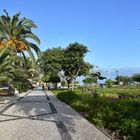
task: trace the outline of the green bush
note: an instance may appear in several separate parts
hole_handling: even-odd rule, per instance
[[[77,101],[71,104],[71,106],[75,109],[80,112],[85,112],[89,111],[90,108],[88,104],[82,103],[81,101]]]
[[[136,139],[140,137],[140,136],[138,133],[138,132],[140,129],[140,109],[140,101],[139,99],[131,100],[133,99],[128,99],[126,100],[122,100],[118,102],[114,103],[107,103],[103,101],[103,103],[102,104],[96,103],[93,105],[93,109],[94,110],[90,111],[90,116],[89,120],[90,120],[94,123],[100,126],[100,127],[104,127],[116,132],[116,133],[119,132],[127,136],[131,137],[131,139]]]
[[[57,95],[59,99],[71,105],[72,107],[81,112],[87,112],[89,115],[88,119],[93,123],[101,127],[106,128],[112,131],[113,134],[118,135],[118,134],[123,138],[121,139],[134,140],[138,140],[140,136],[140,98],[132,98],[124,99],[118,100],[120,99],[115,100],[115,102],[111,100],[108,100],[108,98],[117,98],[117,94],[118,90],[124,92],[124,93],[128,91],[130,92],[137,93],[140,89],[136,88],[137,89],[130,87],[129,89],[125,87],[122,88],[124,89],[118,89],[115,87],[109,89],[105,88],[99,88],[98,91],[99,96],[95,99],[94,95],[82,90],[82,91],[76,90],[78,91],[61,91],[57,92]]]
[[[124,99],[118,100],[114,102],[109,101],[104,98],[104,96],[100,97],[94,98],[93,94],[91,94],[81,91],[62,91],[57,93],[58,98],[63,101],[70,105],[77,110],[81,112],[87,112],[89,115],[88,120],[97,125],[101,127],[106,128],[110,130],[116,135],[120,135],[122,139],[133,140],[139,140],[140,136],[140,98],[135,99],[137,98]],[[111,94],[113,94],[112,91]]]
[[[64,103],[70,104],[74,102],[75,99],[75,101],[80,99],[80,96],[74,93],[76,92],[72,91],[65,91],[63,92],[59,92],[57,95],[57,96],[60,100],[66,102]]]

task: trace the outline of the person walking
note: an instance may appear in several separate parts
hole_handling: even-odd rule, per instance
[[[45,90],[45,87],[43,83],[42,85],[42,89]]]

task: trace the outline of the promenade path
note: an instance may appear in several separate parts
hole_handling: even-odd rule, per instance
[[[13,103],[9,106],[0,111],[0,140],[110,140],[110,138],[105,135],[81,116],[69,106],[64,103],[60,101],[49,91],[44,92],[43,90],[39,89],[38,89],[31,92],[26,96],[18,101],[18,100]]]

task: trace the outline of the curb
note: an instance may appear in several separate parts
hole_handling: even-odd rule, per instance
[[[109,140],[117,140],[115,139],[104,130],[103,129],[99,127],[94,124],[90,123],[95,127],[105,135],[109,138],[111,139]],[[87,118],[86,120],[88,121]]]
[[[26,96],[34,90],[30,90],[32,91],[29,91],[26,93],[21,97],[17,98],[15,102],[18,101],[19,101],[25,97]]]

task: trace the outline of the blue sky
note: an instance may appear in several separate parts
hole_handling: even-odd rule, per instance
[[[38,28],[34,32],[39,36],[41,40],[41,44],[40,46],[41,50],[45,50],[48,48],[61,46],[62,47],[68,46],[68,44],[76,41],[80,43],[84,44],[88,47],[90,51],[86,57],[87,61],[102,68],[116,68],[116,69],[129,67],[133,68],[140,67],[140,29],[140,0],[25,0],[21,1],[17,0],[0,0],[0,15],[3,14],[3,9],[7,9],[11,16],[20,10],[23,16],[30,18],[37,24]]]

